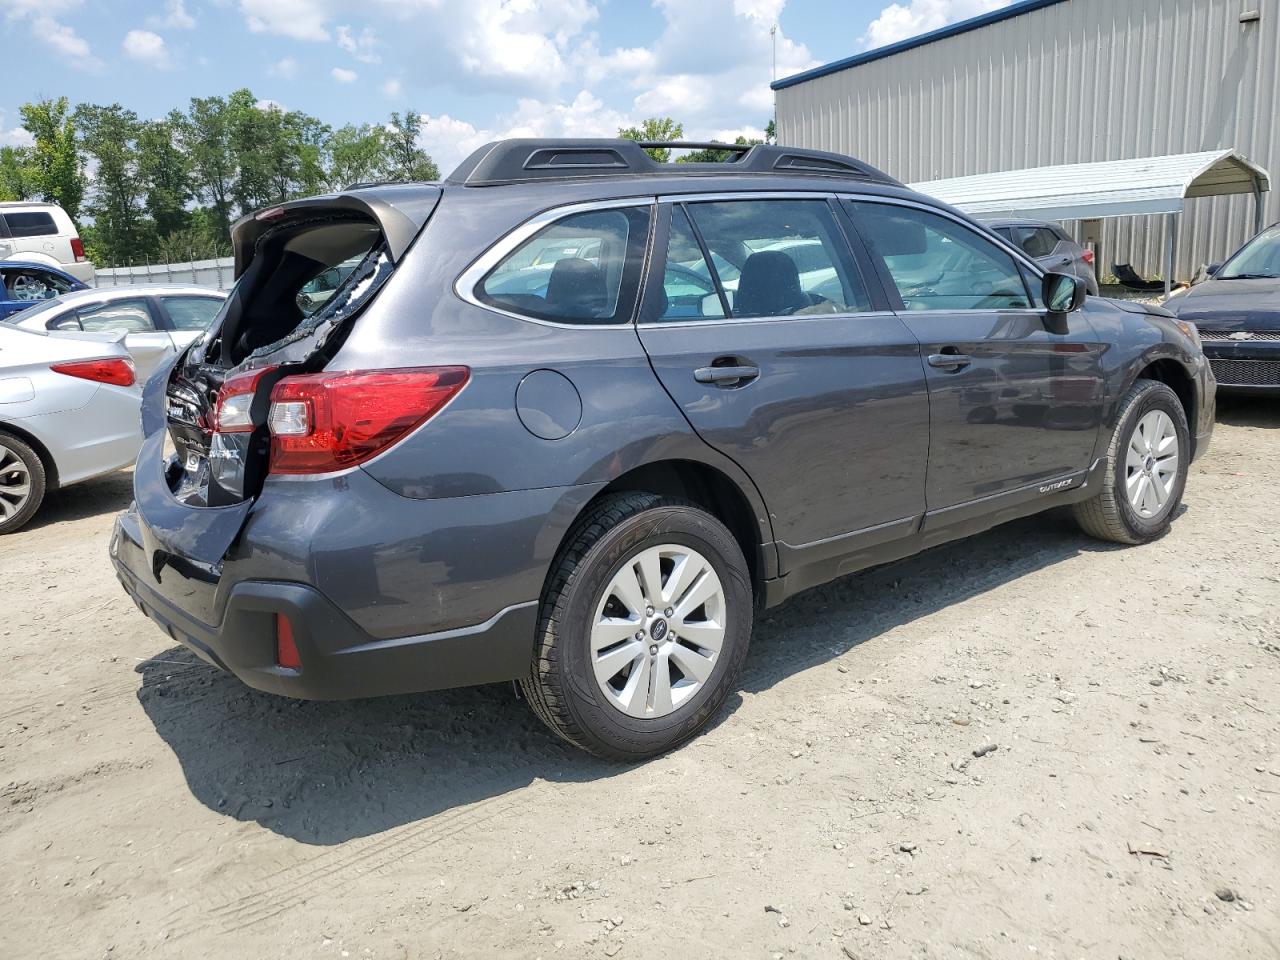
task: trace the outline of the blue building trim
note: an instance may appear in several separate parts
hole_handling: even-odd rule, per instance
[[[778,80],[771,84],[772,90],[779,90],[903,52],[1060,3],[1067,0],[1020,0],[1004,8],[961,21],[903,41],[861,53]]]

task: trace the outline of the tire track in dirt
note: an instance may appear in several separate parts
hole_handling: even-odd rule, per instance
[[[335,881],[354,872],[362,874],[383,870],[436,844],[492,823],[514,813],[517,805],[524,806],[528,803],[527,790],[518,797],[505,796],[480,801],[462,810],[437,815],[420,822],[396,828],[374,837],[347,843],[283,868],[252,881],[247,891],[206,908],[189,901],[169,914],[165,925],[172,939],[180,939],[216,926],[222,933],[232,933],[255,925],[336,888]]]

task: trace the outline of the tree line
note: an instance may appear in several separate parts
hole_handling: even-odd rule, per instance
[[[144,119],[119,104],[70,104],[67,98],[41,100],[21,106],[22,126],[32,135],[33,145],[0,147],[0,200],[43,200],[60,204],[76,222],[87,219],[79,228],[90,259],[102,266],[177,261],[228,254],[230,223],[250,211],[296,197],[337,190],[354,182],[382,180],[428,180],[440,177],[435,163],[417,144],[424,120],[416,112],[392,113],[386,123],[350,124],[335,128],[303,112],[261,103],[249,89],[238,90],[225,97],[192,98],[186,110],[173,110],[163,119]]]

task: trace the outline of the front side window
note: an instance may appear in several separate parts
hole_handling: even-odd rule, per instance
[[[162,298],[175,329],[183,331],[203,331],[207,329],[221,308],[223,301],[213,297],[194,297],[172,296]]]
[[[830,208],[824,200],[783,200],[734,200],[691,203],[688,209],[714,263],[733,317],[762,317],[863,312],[871,309],[870,298]]]
[[[129,333],[151,332],[155,329],[150,312],[144,301],[138,300],[121,300],[84,308],[77,311],[81,327],[85,332],[113,332],[122,330]]]
[[[847,202],[873,255],[881,260],[897,288],[905,309],[913,311],[1019,309],[1033,306],[1015,260],[994,243],[961,223],[919,208],[863,201]]]
[[[496,308],[539,319],[574,324],[613,324],[630,322],[636,299],[648,234],[650,210],[647,206],[584,211],[566,216],[545,227],[506,256],[479,283],[474,292],[481,301]]]

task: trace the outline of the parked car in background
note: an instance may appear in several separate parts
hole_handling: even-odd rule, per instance
[[[227,298],[225,293],[201,287],[157,285],[80,290],[45,301],[6,318],[6,322],[28,330],[78,330],[88,332],[123,332],[125,345],[133,357],[140,382],[144,382],[164,360],[183,350],[207,329]]]
[[[29,308],[35,304],[72,291],[88,289],[81,281],[59,269],[47,265],[17,261],[0,261],[0,319]]]
[[[0,261],[12,259],[58,267],[84,284],[92,285],[95,277],[94,266],[87,259],[77,228],[63,209],[56,204],[30,201],[0,202]]]
[[[1044,270],[1071,273],[1084,281],[1090,295],[1098,296],[1100,291],[1096,275],[1093,252],[1079,244],[1057,223],[1028,219],[992,219],[984,222],[990,229],[1034,259]]]
[[[32,518],[49,490],[62,488],[127,466],[134,461],[141,441],[139,422],[140,391],[131,359],[118,334],[49,333],[28,331],[0,323],[0,535],[15,532]]]
[[[1086,296],[1082,279],[1045,270],[969,218],[850,157],[773,145],[725,148],[744,154],[737,162],[657,164],[632,140],[510,140],[483,146],[442,183],[377,185],[286,203],[245,218],[232,229],[238,284],[212,330],[146,386],[134,504],[118,518],[108,549],[124,589],[168,635],[255,688],[302,698],[342,699],[518,679],[536,714],[564,740],[608,758],[650,757],[694,735],[735,689],[756,614],[811,586],[1054,506],[1071,505],[1085,532],[1128,545],[1157,539],[1176,515],[1191,461],[1207,448],[1214,418],[1213,378],[1190,330],[1159,308]],[[354,256],[360,264],[318,312],[304,310],[297,293],[316,276]],[[536,258],[548,266],[545,285],[509,281],[527,277]]]
[[[1164,306],[1177,316],[1196,325],[1221,391],[1248,393],[1280,393],[1280,222],[1259,232],[1224,263],[1209,265],[1210,278],[1171,297]]]

